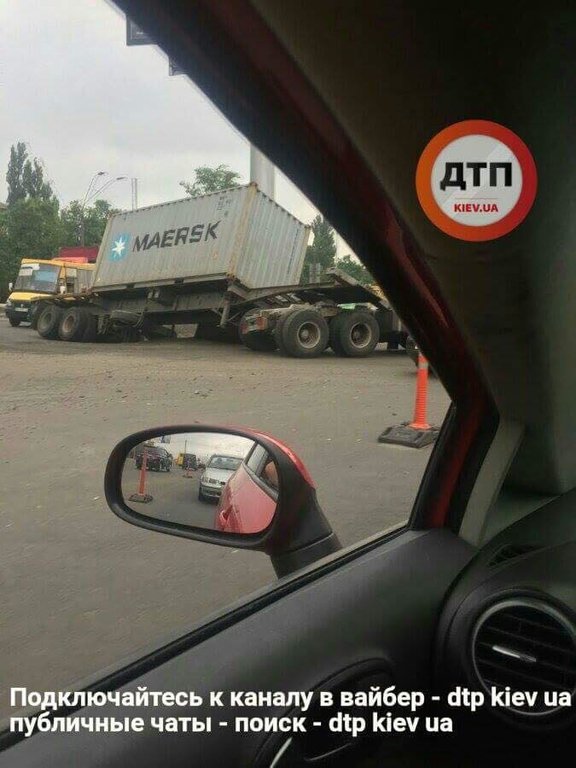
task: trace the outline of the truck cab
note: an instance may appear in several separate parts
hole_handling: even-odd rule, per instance
[[[14,284],[10,287],[11,291],[5,306],[5,313],[11,325],[15,327],[19,326],[21,322],[32,322],[35,300],[54,295],[65,293],[71,293],[75,294],[85,292],[90,287],[94,268],[93,264],[80,264],[59,259],[43,260],[24,258],[21,263],[18,275]]]

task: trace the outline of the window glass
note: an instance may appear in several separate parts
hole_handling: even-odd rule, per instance
[[[246,463],[249,469],[256,473],[257,473],[261,465],[262,461],[264,457],[267,453],[266,449],[262,446],[256,445],[252,451]]]
[[[14,285],[14,290],[27,291],[50,292],[55,292],[59,273],[59,267],[40,264],[25,264],[20,269]]]
[[[450,402],[439,380],[429,372],[425,413],[415,413],[417,351],[383,294],[347,243],[281,172],[270,167],[185,75],[172,75],[168,59],[156,45],[126,46],[126,17],[105,0],[55,0],[34,4],[5,0],[0,5],[0,26],[11,31],[3,42],[2,87],[6,109],[0,122],[0,176],[8,179],[0,194],[0,302],[7,300],[9,281],[19,290],[57,291],[58,268],[49,266],[19,271],[22,258],[51,259],[70,247],[79,260],[92,260],[100,247],[94,280],[99,278],[99,308],[117,323],[107,327],[102,316],[55,327],[47,340],[29,325],[28,306],[7,307],[0,317],[1,440],[0,557],[4,575],[0,656],[0,718],[9,714],[7,692],[11,685],[38,690],[63,689],[185,632],[215,612],[276,579],[265,554],[217,547],[139,529],[117,518],[107,508],[103,488],[104,469],[112,447],[128,434],[161,424],[246,425],[284,441],[301,458],[316,483],[319,502],[344,547],[407,521],[432,447],[418,449],[378,442],[383,431],[419,419],[439,428]],[[246,248],[255,258],[238,279],[247,288],[293,287],[280,299],[227,306],[223,292],[194,289],[218,269],[227,274],[226,235],[250,194],[261,206],[246,223]],[[169,471],[160,471],[134,451],[134,485],[150,464],[156,484],[179,482],[183,499],[191,497],[206,466],[235,470],[241,459],[177,444]],[[344,295],[319,294],[319,307],[301,307],[300,284],[330,284],[333,267],[366,287]],[[182,216],[189,223],[172,226],[170,202],[217,191],[209,216]],[[273,489],[276,481],[256,448],[248,462]],[[157,276],[132,290],[142,264]],[[251,158],[258,160],[259,197],[250,184]],[[283,323],[265,310],[300,309]],[[113,238],[102,243],[108,220],[118,212]],[[274,235],[272,216],[289,214]],[[133,229],[132,209],[138,209],[142,228]],[[113,291],[102,293],[103,280],[118,282]],[[190,263],[203,264],[200,274],[189,275]],[[283,223],[289,220],[292,236],[282,239]],[[185,256],[197,245],[200,256],[196,262]],[[304,225],[312,226],[308,243],[303,239]],[[60,341],[61,332],[79,343]]]

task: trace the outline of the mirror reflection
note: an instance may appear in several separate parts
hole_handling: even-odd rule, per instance
[[[248,438],[226,433],[199,433],[161,434],[134,447],[127,456],[122,474],[122,490],[125,503],[136,512],[163,521],[230,533],[244,534],[260,532],[269,526],[277,509],[279,483],[277,467],[264,446]]]

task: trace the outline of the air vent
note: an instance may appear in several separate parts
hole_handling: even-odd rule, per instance
[[[535,551],[541,548],[539,545],[521,544],[517,544],[513,545],[507,545],[497,551],[493,556],[488,565],[489,568],[500,564],[504,562],[521,556]]]
[[[509,706],[509,710],[526,716],[549,715],[559,709],[553,698],[555,693],[566,692],[573,696],[576,692],[576,627],[559,611],[539,600],[518,598],[497,603],[484,612],[475,626],[472,643],[472,657],[475,671],[484,689],[490,692],[491,688],[501,690],[538,692],[536,706]]]

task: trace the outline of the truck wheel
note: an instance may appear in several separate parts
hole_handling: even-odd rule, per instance
[[[63,341],[81,341],[85,332],[88,321],[88,317],[81,307],[73,307],[64,310],[61,316],[58,331],[59,338]]]
[[[379,341],[380,331],[379,325],[376,319],[371,313],[364,311],[347,311],[337,316],[332,320],[330,328],[330,340],[332,348],[336,355],[351,357],[362,357],[370,355]]]
[[[273,331],[273,337],[275,342],[278,349],[282,355],[287,355],[289,354],[287,350],[284,345],[283,336],[283,327],[285,322],[287,318],[292,312],[286,312],[288,313],[280,314],[277,318],[275,327]]]
[[[43,308],[38,302],[34,302],[29,312],[30,328],[36,330],[37,330],[38,319],[41,312]]]
[[[62,309],[55,305],[49,304],[40,312],[37,323],[37,331],[40,336],[46,339],[56,339],[58,336],[58,332],[60,321],[62,314]]]
[[[418,349],[414,340],[412,337],[408,337],[405,347],[407,355],[412,361],[416,366],[418,362]]]
[[[18,318],[9,318],[9,322],[12,327],[18,327],[22,321]]]
[[[87,343],[95,342],[97,338],[98,332],[98,317],[87,309],[83,309],[87,316],[86,326],[81,340],[82,342]]]
[[[318,357],[326,348],[329,336],[328,324],[321,314],[317,310],[303,308],[294,310],[288,314],[280,325],[279,335],[281,339],[280,349],[290,356],[303,358]]]
[[[239,334],[241,342],[249,349],[255,351],[260,351],[264,352],[269,351],[273,351],[277,349],[277,345],[275,339],[270,333],[263,331],[255,331],[244,333],[239,329]]]
[[[228,343],[240,343],[240,340],[237,328],[231,325],[222,328],[217,325],[208,323],[198,323],[194,336],[196,340],[221,342]]]

